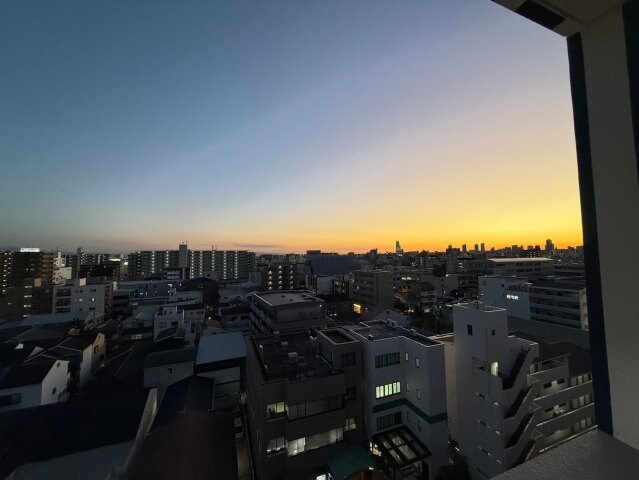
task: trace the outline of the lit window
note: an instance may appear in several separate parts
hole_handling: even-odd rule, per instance
[[[392,383],[376,387],[376,397],[377,399],[397,394],[401,392],[401,382],[394,382]]]

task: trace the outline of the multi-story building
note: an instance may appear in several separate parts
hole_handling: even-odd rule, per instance
[[[13,252],[9,251],[0,251],[0,294],[4,295],[10,285],[11,279],[12,264],[12,260]]]
[[[86,279],[77,279],[68,282],[63,285],[56,285],[53,289],[53,303],[52,307],[53,313],[80,313],[93,312],[98,316],[104,315],[105,318],[110,318],[112,309],[114,282],[102,282],[88,283]]]
[[[330,321],[327,317],[326,303],[306,291],[279,291],[273,292],[252,293],[248,297],[251,310],[250,317],[250,330],[254,333],[267,333],[295,331],[326,326]]]
[[[191,278],[195,278],[204,277],[205,272],[210,272],[214,270],[214,250],[195,250],[189,252],[189,260],[190,274]]]
[[[271,264],[260,268],[262,287],[265,291],[278,290],[293,290],[298,288],[297,264],[277,263],[273,263]]]
[[[12,286],[7,289],[4,295],[0,295],[0,318],[8,320],[20,320],[25,317],[30,315],[51,313],[51,308],[53,285],[43,285],[41,279],[37,278],[35,279],[24,279],[21,286]]]
[[[446,346],[446,375],[449,427],[451,436],[458,441],[460,453],[468,459],[470,472],[473,479],[483,479],[490,478],[530,458],[541,448],[540,435],[534,428],[542,419],[542,410],[531,402],[540,394],[539,382],[530,380],[528,374],[530,367],[539,356],[539,345],[535,342],[508,334],[507,310],[486,305],[480,302],[453,305],[454,335],[436,337]]]
[[[247,355],[247,402],[249,430],[256,476],[262,480],[290,479],[311,480],[330,478],[329,460],[349,446],[363,443],[361,403],[361,344],[344,331],[335,329],[313,333],[292,333],[284,335],[258,335],[250,338]]]
[[[577,277],[566,277],[564,278],[554,278],[539,280],[530,286],[530,320],[548,323],[585,330],[589,330],[585,279]]]
[[[408,479],[417,474],[421,478],[434,480],[439,473],[440,468],[448,463],[448,438],[445,366],[445,353],[443,344],[400,326],[393,320],[368,321],[351,328],[351,334],[361,342],[363,350],[363,373],[364,429],[371,446],[371,453],[381,457],[388,468],[394,472],[399,471]]]
[[[595,424],[589,351],[565,342],[552,343],[523,333],[509,334],[505,309],[477,302],[453,306],[454,333],[432,337],[446,346],[446,377],[449,426],[451,437],[458,442],[461,454],[468,457],[472,479],[489,478],[593,428]]]
[[[530,257],[532,258],[494,258],[486,260],[490,269],[489,273],[502,276],[521,276],[529,279],[534,279],[553,274],[554,267],[552,259],[540,257],[540,258]]]
[[[479,299],[485,304],[506,309],[508,316],[516,317],[522,319],[530,319],[530,293],[529,295],[530,284],[525,277],[507,276],[490,275],[478,277],[479,289]]]
[[[354,309],[362,312],[373,309],[384,309],[393,307],[393,297],[392,272],[381,270],[363,271],[365,270],[357,270],[353,272],[353,283],[351,291],[351,297],[354,305]]]
[[[216,250],[214,253],[214,270],[219,281],[248,280],[250,273],[255,272],[256,258],[254,252],[246,251],[228,251]]]
[[[47,285],[53,282],[54,261],[57,253],[51,252],[44,252],[37,248],[22,248],[20,251],[12,252],[5,251],[0,258],[0,274],[2,275],[1,286],[3,291],[12,286],[21,286],[26,279],[41,279],[43,284]]]

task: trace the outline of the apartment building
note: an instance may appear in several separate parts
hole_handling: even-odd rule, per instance
[[[586,288],[584,277],[565,277],[563,278],[552,278],[539,280],[530,286],[530,320],[585,330],[589,330]]]
[[[311,292],[303,291],[276,291],[270,292],[253,293],[248,295],[250,310],[250,332],[255,333],[268,333],[293,331],[314,328],[319,328],[327,325],[331,322],[327,317],[327,309],[325,301],[313,296]]]
[[[68,281],[63,285],[57,285],[53,287],[53,302],[52,309],[53,313],[78,313],[93,312],[99,316],[103,315],[106,318],[110,318],[112,309],[113,299],[114,282],[94,282],[88,283],[86,278]]]
[[[363,313],[372,309],[384,309],[393,307],[393,283],[392,272],[381,270],[364,271],[366,270],[357,270],[353,272],[353,283],[351,291],[351,298],[353,302],[354,310]]]
[[[529,380],[528,373],[532,364],[539,356],[539,343],[508,334],[507,310],[477,302],[453,305],[454,334],[436,337],[446,345],[446,376],[449,425],[451,436],[458,441],[461,456],[467,456],[471,475],[474,480],[490,478],[534,456],[541,449],[540,435],[535,428],[542,418],[541,408],[532,403],[540,393],[540,384]]]
[[[245,250],[235,251],[227,250],[229,251],[216,250],[214,253],[214,267],[213,271],[216,272],[217,279],[224,282],[231,281],[247,280],[251,273],[255,271],[256,261],[255,253]]]
[[[378,456],[394,475],[401,473],[405,479],[418,475],[422,478],[434,480],[439,473],[440,468],[448,463],[448,434],[444,345],[419,334],[415,331],[401,327],[394,320],[381,320],[362,323],[350,329],[351,334],[362,344],[362,364],[364,415],[364,427],[372,454]]]
[[[297,265],[295,264],[281,263],[272,263],[271,265],[260,267],[260,272],[262,287],[265,291],[278,290],[293,290],[298,288],[298,280]]]
[[[491,273],[501,276],[521,276],[530,279],[534,279],[553,274],[554,270],[554,264],[552,260],[548,258],[540,257],[542,258],[493,258],[486,261]]]
[[[344,331],[334,329],[309,334],[303,333],[256,335],[250,339],[247,354],[247,406],[253,458],[257,478],[264,480],[287,479],[316,480],[329,478],[331,459],[349,447],[363,444],[360,388],[361,344]]]

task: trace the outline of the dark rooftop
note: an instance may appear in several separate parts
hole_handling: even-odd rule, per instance
[[[180,348],[182,349],[177,349],[158,352],[148,354],[144,363],[144,368],[151,368],[179,363],[194,362],[196,352],[194,348]]]
[[[323,330],[319,332],[328,338],[334,343],[338,344],[352,342],[357,341],[351,337],[341,330],[337,329],[332,329],[330,330]]]
[[[362,323],[360,327],[352,328],[352,332],[357,333],[366,340],[371,341],[381,340],[390,338],[403,337],[407,338],[427,346],[435,346],[440,344],[415,330],[408,329],[398,326],[396,327],[389,325],[384,321],[370,321]]]
[[[238,476],[232,413],[209,413],[212,404],[214,380],[201,377],[192,376],[168,387],[150,431],[145,440],[142,449],[129,474],[130,479],[183,479],[194,480],[203,479],[236,480]]]
[[[179,338],[184,339],[185,335],[185,329],[181,327],[175,326],[160,331],[154,341],[159,342],[171,338]]]
[[[537,361],[545,361],[559,358],[564,356],[568,356],[568,361],[569,373],[571,377],[591,372],[592,370],[591,355],[589,350],[580,347],[568,342],[558,342],[552,343],[544,339],[520,332],[513,332],[512,334],[518,337],[535,342],[539,344],[539,356]]]
[[[42,461],[69,454],[132,440],[136,434],[148,393],[143,388],[133,389],[111,377],[92,381],[83,389],[83,393],[65,402],[6,412],[0,414],[0,478],[4,478],[17,467],[23,464]]]
[[[299,380],[310,377],[325,376],[337,373],[324,358],[317,354],[313,342],[307,332],[286,334],[276,337],[272,335],[261,335],[252,337],[251,342],[262,367],[262,372],[266,381],[285,378],[291,381]]]
[[[0,389],[5,389],[36,384],[40,383],[49,372],[57,360],[52,358],[38,357],[38,361],[34,362],[5,368],[0,371]]]

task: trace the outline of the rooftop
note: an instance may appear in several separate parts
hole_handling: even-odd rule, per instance
[[[148,354],[144,363],[144,368],[152,368],[167,365],[182,363],[193,362],[195,357],[195,348],[183,348],[181,349],[177,349],[151,353]]]
[[[287,379],[291,381],[301,380],[305,378],[327,376],[337,373],[323,357],[317,353],[317,340],[306,332],[278,336],[272,335],[261,335],[252,337],[251,342],[257,357],[262,367],[262,372],[266,381],[278,379]]]
[[[564,356],[568,356],[569,375],[572,377],[593,371],[592,370],[591,355],[589,350],[575,345],[568,342],[551,342],[538,337],[517,331],[511,333],[517,337],[535,342],[539,344],[539,356],[537,361],[545,361],[559,358]]]
[[[331,329],[329,330],[323,330],[319,332],[326,337],[334,343],[339,344],[353,342],[357,341],[348,335],[342,330],[338,329]]]
[[[273,292],[267,292],[255,293],[254,295],[271,306],[278,306],[290,304],[310,302],[319,302],[320,300],[313,295],[312,292],[302,291],[275,291]]]
[[[196,365],[201,365],[246,357],[246,344],[243,336],[241,332],[236,332],[232,333],[227,333],[211,335],[201,336],[197,351]]]
[[[0,478],[4,478],[17,467],[24,464],[46,460],[77,452],[90,450],[131,440],[135,437],[147,397],[147,392],[141,388],[133,389],[113,378],[101,378],[90,382],[81,394],[67,401],[43,406],[0,413]]]
[[[440,343],[432,340],[426,336],[419,333],[414,329],[409,329],[399,326],[393,326],[391,322],[380,320],[374,320],[376,321],[362,322],[359,327],[352,328],[351,331],[357,334],[367,341],[372,341],[403,337],[417,342],[425,346],[435,346]]]
[[[506,309],[500,307],[492,306],[482,302],[478,301],[474,301],[470,302],[453,304],[453,307],[462,308],[470,310],[478,310],[486,312],[494,312],[501,311],[506,312]]]
[[[541,262],[543,263],[552,262],[552,259],[544,257],[533,257],[531,258],[492,258],[486,259],[492,262],[499,263],[530,263]]]
[[[40,358],[37,362],[29,363],[5,368],[0,371],[0,389],[5,389],[23,386],[38,384],[43,380],[58,360],[49,358]]]
[[[221,480],[238,479],[238,468],[236,458],[236,443],[234,437],[233,416],[231,412],[209,412],[213,396],[213,380],[200,377],[190,377],[169,387],[160,406],[158,413],[140,451],[129,473],[130,479],[144,479],[151,478],[161,480],[187,479],[191,480],[215,478]]]

